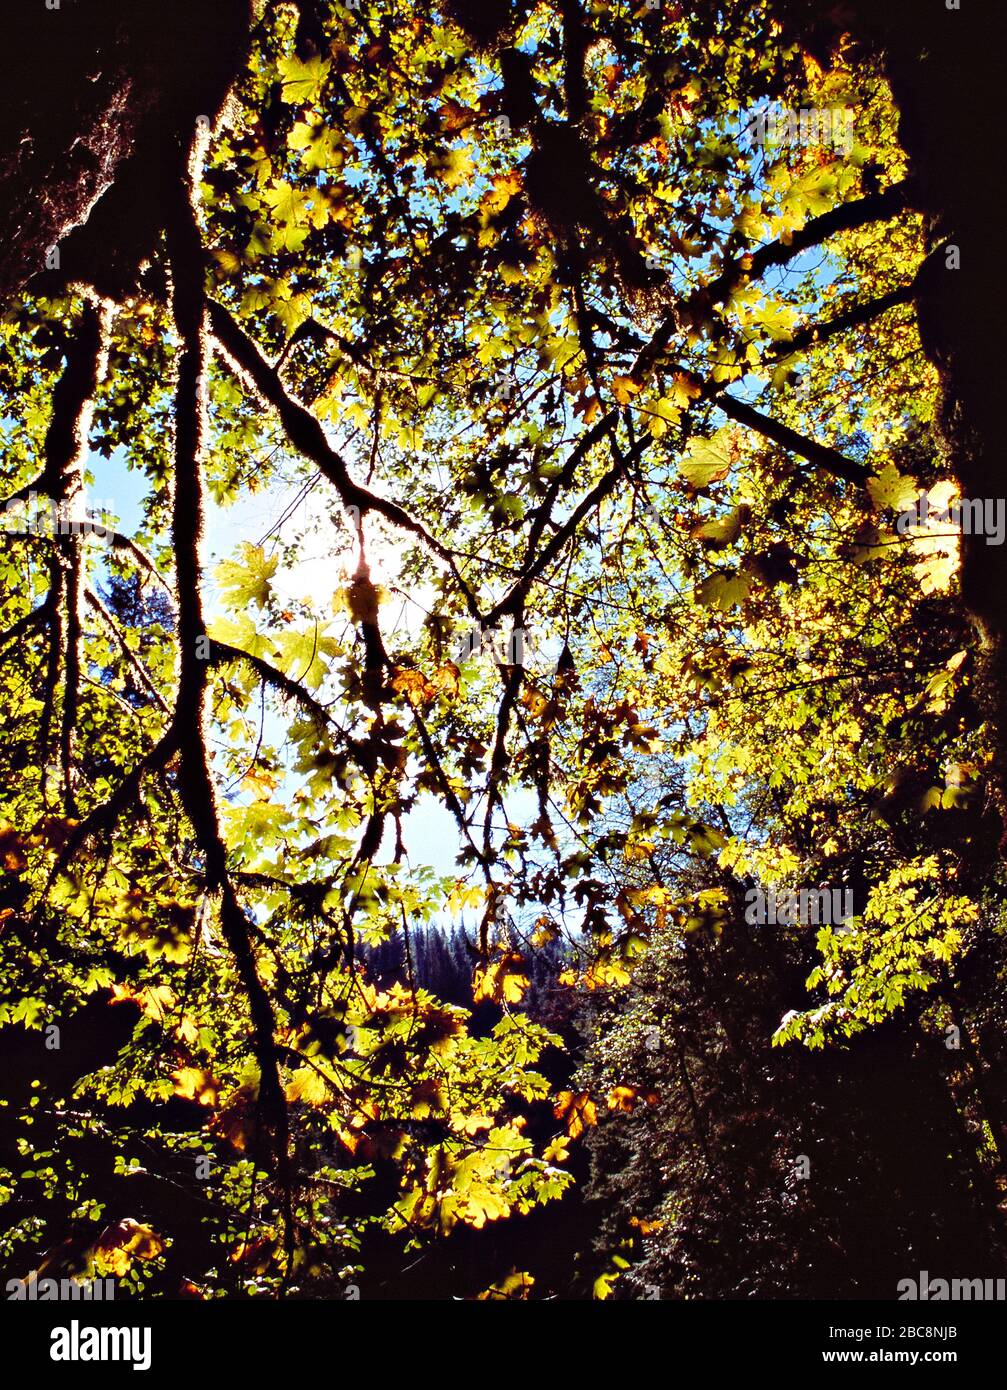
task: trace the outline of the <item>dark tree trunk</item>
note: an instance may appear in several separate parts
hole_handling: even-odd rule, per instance
[[[185,160],[200,115],[213,122],[242,64],[250,19],[249,0],[49,0],[59,8],[48,8],[44,0],[20,0],[4,14],[5,77],[0,116],[0,300],[5,301],[55,260],[50,251],[58,247],[61,281],[81,279],[116,297],[128,292],[139,262],[150,252],[163,222],[163,191]]]
[[[911,161],[915,206],[926,214],[932,245],[938,249],[917,286],[916,306],[923,347],[941,374],[939,428],[947,461],[966,498],[1004,497],[1001,346],[997,326],[1003,315],[1000,272],[1002,259],[1000,121],[1004,71],[1002,9],[994,0],[935,0],[779,0],[776,8],[793,36],[824,62],[843,30],[883,62],[900,114],[900,140]],[[978,634],[979,690],[994,733],[997,756],[995,778],[1007,843],[1007,546],[988,545],[981,536],[962,536],[962,594]]]

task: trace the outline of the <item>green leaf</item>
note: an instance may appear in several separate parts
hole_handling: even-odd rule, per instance
[[[754,578],[749,574],[723,570],[718,571],[697,585],[695,592],[695,600],[704,606],[713,607],[725,612],[744,601],[751,587]]]
[[[224,561],[216,567],[215,576],[221,587],[223,603],[232,608],[239,609],[254,601],[260,608],[267,606],[270,595],[269,581],[276,571],[279,561],[277,556],[267,558],[262,547],[243,541],[239,547],[241,561]]]
[[[739,538],[743,522],[747,515],[747,510],[741,506],[731,510],[726,516],[700,523],[693,527],[690,533],[693,538],[701,540],[713,549],[721,549],[735,543]]]
[[[687,441],[686,456],[678,461],[679,472],[693,486],[699,488],[708,486],[712,482],[719,481],[726,477],[730,469],[731,463],[726,428],[709,439],[694,436]]]
[[[277,68],[282,80],[281,96],[285,103],[293,105],[303,105],[313,103],[320,95],[331,65],[330,60],[315,56],[303,62],[295,56],[278,60]]]

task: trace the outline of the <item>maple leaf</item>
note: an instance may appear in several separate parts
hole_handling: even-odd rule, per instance
[[[426,679],[421,672],[410,668],[398,667],[395,671],[391,683],[392,689],[401,694],[405,695],[410,702],[428,703],[436,696],[436,689],[433,684]]]
[[[579,982],[590,991],[608,988],[619,988],[629,984],[632,975],[621,960],[607,954],[600,956],[592,962]]]
[[[919,495],[919,485],[913,477],[901,474],[894,464],[887,462],[878,471],[876,476],[868,477],[866,485],[868,492],[876,508],[900,511],[916,501]]]
[[[619,405],[626,405],[641,389],[641,385],[631,377],[625,376],[614,376],[611,385],[613,394]]]
[[[697,603],[726,612],[740,603],[747,597],[753,581],[752,576],[744,572],[724,571],[716,572],[696,586],[695,597]]]
[[[673,407],[680,409],[688,408],[690,401],[697,398],[701,395],[701,386],[693,377],[681,372],[676,372],[666,397]]]
[[[281,96],[285,103],[293,105],[304,105],[312,103],[319,97],[331,66],[331,60],[315,56],[303,61],[295,56],[278,59],[277,68],[282,81]]]
[[[219,1085],[208,1070],[196,1067],[183,1067],[172,1073],[175,1094],[187,1099],[196,1100],[201,1106],[216,1106],[219,1094]]]
[[[521,190],[522,183],[519,171],[514,171],[509,174],[495,176],[489,189],[483,196],[480,202],[480,211],[490,216],[496,215],[503,211],[512,198]]]
[[[742,504],[724,516],[698,524],[689,530],[692,537],[700,540],[712,549],[721,549],[733,544],[738,540],[743,524],[748,520],[749,509]]]
[[[613,1088],[608,1092],[607,1103],[609,1109],[625,1112],[630,1112],[634,1109],[637,1092],[634,1087],[621,1085]]]
[[[458,696],[460,687],[460,675],[459,668],[453,663],[449,662],[442,665],[434,672],[430,683],[434,689],[453,699]]]
[[[147,1261],[154,1259],[165,1249],[165,1240],[150,1227],[127,1217],[105,1227],[93,1245],[92,1252],[96,1267],[122,1279],[127,1274],[134,1260]]]
[[[679,472],[694,487],[701,488],[726,477],[731,467],[731,460],[726,431],[720,431],[710,439],[699,437],[690,438],[686,444],[686,456],[678,461]]]
[[[460,146],[429,157],[427,163],[428,170],[432,176],[440,180],[448,188],[452,190],[473,179],[475,168],[475,162],[471,147],[466,143]]]
[[[543,1158],[549,1163],[563,1163],[569,1158],[570,1151],[569,1146],[569,1139],[567,1135],[561,1135],[551,1140],[543,1151]]]
[[[596,1125],[597,1121],[597,1107],[587,1091],[574,1094],[570,1091],[562,1091],[557,1097],[553,1112],[556,1118],[565,1121],[568,1133],[571,1139],[576,1139],[583,1133],[585,1128]]]
[[[662,398],[652,405],[646,408],[650,433],[654,439],[661,439],[667,431],[669,425],[677,423],[681,417],[681,409],[669,398]]]
[[[306,1065],[295,1069],[285,1089],[286,1097],[289,1102],[301,1101],[314,1106],[323,1104],[329,1097],[329,1089],[324,1077],[315,1066]]]
[[[241,1086],[231,1093],[220,1110],[212,1120],[209,1127],[211,1132],[221,1137],[237,1151],[241,1153],[245,1152],[255,1130],[254,1090],[247,1086]]]
[[[239,547],[240,560],[222,562],[215,570],[215,575],[222,589],[222,600],[230,607],[238,609],[254,602],[260,609],[267,605],[271,591],[270,582],[279,565],[278,555],[267,558],[262,547],[248,542],[242,542]]]
[[[278,778],[266,769],[253,768],[244,774],[241,780],[241,786],[249,791],[258,799],[265,799],[278,787]]]
[[[522,957],[516,953],[510,953],[483,969],[476,969],[473,984],[473,996],[476,1001],[491,1000],[495,1002],[519,1003],[530,984],[529,979],[517,969],[523,965]]]

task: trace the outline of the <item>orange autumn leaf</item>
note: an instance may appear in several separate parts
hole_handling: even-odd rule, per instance
[[[0,823],[0,863],[6,872],[17,874],[27,868],[28,860],[23,851],[22,841],[14,829],[8,822]]]
[[[96,1263],[99,1267],[117,1277],[122,1277],[127,1274],[133,1260],[150,1261],[165,1249],[165,1240],[151,1228],[130,1218],[124,1218],[105,1227],[91,1249]]]
[[[443,693],[451,698],[458,697],[460,674],[458,667],[453,663],[449,662],[440,666],[434,673],[430,683],[434,689]]]
[[[428,703],[436,694],[436,687],[425,678],[421,672],[410,668],[397,668],[391,682],[392,689],[400,694],[404,694],[411,703]]]
[[[230,1261],[253,1273],[262,1274],[269,1268],[277,1245],[275,1238],[266,1235],[246,1241],[240,1242],[230,1254]]]
[[[480,209],[488,215],[493,216],[503,211],[513,196],[520,192],[521,186],[521,177],[519,172],[513,171],[508,174],[500,174],[495,176],[491,187],[483,196],[480,203]]]
[[[634,394],[638,394],[641,388],[640,384],[627,376],[615,376],[611,383],[614,396],[619,405],[626,405]]]
[[[631,1112],[634,1107],[637,1094],[636,1088],[620,1085],[613,1088],[609,1093],[607,1099],[608,1109],[626,1112]]]
[[[587,1127],[597,1125],[597,1109],[588,1092],[575,1093],[563,1090],[558,1096],[554,1109],[555,1118],[565,1121],[568,1135],[575,1140]]]
[[[232,1092],[228,1097],[223,1107],[210,1124],[210,1132],[222,1138],[240,1153],[245,1152],[255,1128],[254,1093],[250,1088],[243,1086]]]

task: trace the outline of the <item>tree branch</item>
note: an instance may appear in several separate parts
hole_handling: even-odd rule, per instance
[[[906,180],[881,192],[840,204],[828,212],[807,222],[804,227],[791,233],[788,241],[777,240],[731,262],[708,284],[696,289],[683,301],[672,307],[651,339],[639,353],[631,372],[634,380],[641,382],[666,350],[681,323],[707,314],[713,305],[726,301],[741,284],[760,278],[772,266],[786,264],[800,253],[842,231],[849,230],[894,215],[905,207],[911,184]]]
[[[397,526],[417,536],[428,548],[448,565],[465,599],[471,615],[478,621],[480,616],[475,597],[457,567],[452,552],[429,534],[423,526],[395,503],[378,497],[352,480],[345,461],[331,446],[318,419],[288,393],[278,373],[225,307],[211,300],[208,305],[210,329],[225,359],[236,373],[250,383],[262,400],[276,411],[289,441],[298,452],[312,461],[337,491],[344,506],[363,516],[373,511]]]
[[[88,604],[99,616],[115,640],[139,682],[165,713],[169,713],[169,707],[136,654],[129,648],[124,634],[115,620],[95,593],[88,588],[85,595]]]
[[[778,360],[826,341],[833,337],[872,322],[893,307],[912,302],[916,289],[916,278],[911,282],[888,293],[857,305],[823,322],[808,324],[797,331],[790,340],[780,342],[772,356]]]
[[[716,404],[728,417],[760,434],[810,462],[851,483],[862,485],[874,474],[874,470],[847,457],[838,451],[799,434],[787,426],[724,393],[719,396]]]
[[[204,727],[208,667],[203,650],[206,637],[202,610],[200,548],[203,512],[201,461],[204,435],[206,355],[206,306],[203,287],[203,249],[186,182],[181,184],[167,219],[168,250],[172,276],[171,314],[179,340],[175,404],[174,491],[172,510],[172,540],[175,557],[178,616],[179,674],[174,715],[169,735],[180,751],[179,782],[184,810],[193,826],[204,860],[207,889],[220,895],[221,931],[234,959],[250,1010],[253,1050],[260,1070],[259,1105],[271,1134],[283,1199],[288,1255],[293,1243],[288,1119],[275,1038],[275,1023],[271,1001],[260,979],[245,914],[228,873],[227,850],[220,829],[214,784],[207,761]]]
[[[343,731],[327,711],[299,682],[288,676],[265,660],[228,644],[212,639],[209,659],[212,664],[225,664],[229,662],[243,662],[250,666],[264,683],[274,688],[278,693],[301,704],[318,724],[324,727],[331,727],[343,734]]]

